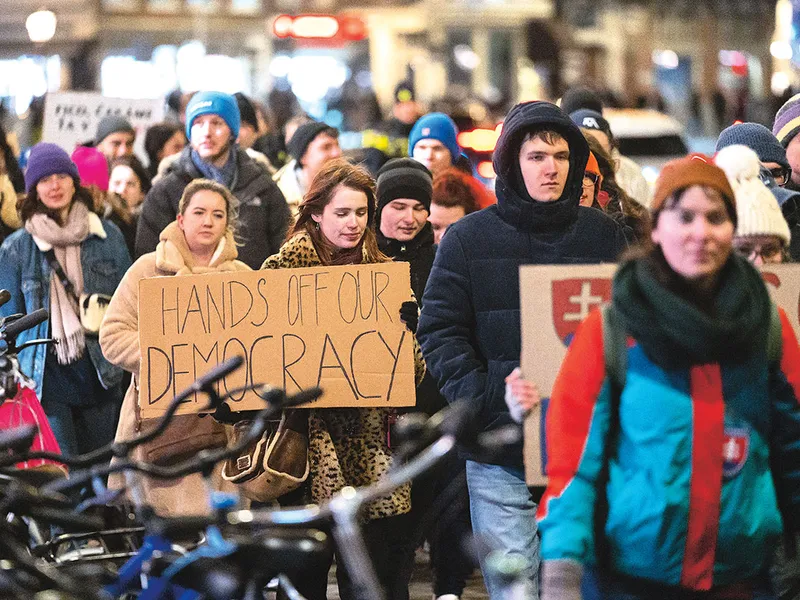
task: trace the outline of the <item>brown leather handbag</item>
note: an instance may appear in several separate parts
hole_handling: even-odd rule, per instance
[[[194,457],[201,450],[220,448],[226,446],[227,440],[225,426],[217,422],[209,415],[190,414],[175,416],[162,434],[141,446],[142,459],[146,462],[161,466],[171,466]],[[141,423],[142,432],[154,429],[156,425],[156,420],[148,420]]]
[[[280,421],[273,421],[260,438],[246,447],[239,455],[227,460],[223,467],[222,478],[239,485],[244,496],[259,502],[269,502],[300,487],[309,475],[308,448],[308,412],[304,410],[284,410]],[[227,428],[229,447],[235,445],[247,432],[252,422],[247,419]]]
[[[174,416],[162,434],[138,447],[138,458],[146,462],[162,466],[170,466],[194,457],[201,450],[225,447],[227,443],[226,427],[214,419],[211,415],[195,414]],[[138,435],[151,431],[157,426],[158,419],[142,419],[139,405],[137,400],[135,407],[136,431]],[[138,376],[134,376],[132,384],[138,393]]]

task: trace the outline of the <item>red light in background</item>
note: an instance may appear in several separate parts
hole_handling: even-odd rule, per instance
[[[273,31],[277,37],[282,38],[290,37],[292,32],[293,17],[287,15],[280,15],[273,21]]]
[[[358,17],[350,15],[342,16],[315,14],[298,15],[294,16],[283,14],[274,19],[272,29],[274,34],[280,38],[291,38],[305,40],[359,41],[368,37],[365,23]]]
[[[480,176],[486,179],[491,179],[495,177],[495,172],[491,161],[481,161],[477,166],[477,171]]]
[[[466,148],[479,152],[489,152],[493,151],[496,144],[498,136],[495,130],[487,129],[475,129],[470,131],[465,131],[458,134],[457,141],[460,146]]]
[[[341,36],[348,40],[353,41],[364,40],[367,36],[366,24],[360,18],[353,16],[340,16],[338,19],[340,32]]]

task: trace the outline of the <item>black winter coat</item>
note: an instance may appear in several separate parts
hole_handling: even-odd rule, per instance
[[[411,286],[418,303],[421,305],[424,291],[436,254],[433,231],[429,222],[424,227],[414,239],[408,242],[401,242],[395,239],[387,238],[378,230],[377,235],[380,250],[395,261],[405,261],[410,263]],[[446,402],[440,393],[436,381],[428,372],[416,389],[416,410],[431,415],[446,407]]]
[[[243,244],[239,247],[239,259],[255,270],[260,268],[266,258],[278,252],[285,239],[291,220],[290,210],[282,194],[267,172],[246,155],[245,151],[237,150],[237,175],[231,191],[239,201],[239,225],[236,238]],[[193,180],[203,177],[191,160],[191,148],[186,147],[164,178],[153,186],[145,198],[136,233],[136,258],[156,249],[161,231],[176,218],[180,199],[186,186]]]
[[[613,219],[598,210],[579,206],[584,169],[588,155],[588,147],[581,133],[561,110],[549,103],[533,102],[516,106],[508,115],[495,152],[496,189],[498,204],[468,215],[451,226],[440,243],[425,293],[418,335],[429,370],[437,380],[443,395],[449,403],[462,399],[475,403],[481,429],[486,432],[512,423],[504,400],[505,378],[519,364],[521,351],[520,318],[519,266],[527,264],[584,264],[614,262],[627,245],[620,227]],[[544,203],[531,200],[525,192],[518,166],[519,148],[525,133],[538,125],[563,133],[570,146],[570,169],[564,193],[558,201]],[[522,468],[522,444],[509,448],[493,463]]]
[[[378,230],[377,235],[379,248],[387,256],[396,261],[410,262],[411,286],[419,304],[421,304],[425,287],[433,264],[436,251],[433,232],[430,223],[426,223],[418,235],[412,240],[404,243],[394,239],[387,238]]]

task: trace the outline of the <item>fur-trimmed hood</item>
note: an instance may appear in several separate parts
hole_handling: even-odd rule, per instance
[[[160,240],[156,250],[156,265],[159,270],[178,275],[195,274],[223,271],[230,271],[241,270],[241,263],[237,259],[238,253],[233,235],[229,232],[221,239],[209,265],[205,266],[196,266],[183,232],[175,221],[166,227],[160,234]]]

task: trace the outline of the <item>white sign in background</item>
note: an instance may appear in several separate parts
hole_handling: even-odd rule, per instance
[[[164,120],[164,99],[129,99],[105,97],[95,92],[56,92],[46,94],[43,127],[43,141],[57,144],[71,154],[76,146],[93,140],[99,123],[105,117],[109,115],[121,116],[128,120],[136,132],[135,154],[147,165],[147,157],[144,151],[144,138],[147,128]]]

